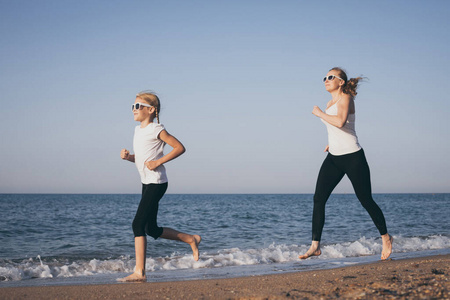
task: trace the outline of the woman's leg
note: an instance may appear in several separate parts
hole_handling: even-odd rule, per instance
[[[305,259],[311,256],[317,256],[321,254],[320,243],[322,232],[325,221],[325,206],[328,199],[334,189],[341,180],[345,173],[337,167],[333,161],[333,155],[328,154],[322,165],[318,176],[314,198],[314,204],[312,222],[312,243],[310,249],[304,254],[299,256],[300,259]]]
[[[348,159],[345,164],[347,168],[346,172],[353,186],[356,195],[363,207],[366,209],[382,237],[383,247],[381,258],[384,260],[388,258],[392,251],[392,246],[393,238],[388,234],[385,220],[383,212],[373,199],[371,188],[370,171],[363,149],[346,157]]]

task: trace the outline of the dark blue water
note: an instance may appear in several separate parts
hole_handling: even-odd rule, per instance
[[[147,268],[149,273],[162,280],[198,278],[199,274],[204,277],[226,275],[267,273],[268,268],[292,270],[325,267],[332,262],[350,260],[354,263],[363,262],[370,256],[377,260],[382,249],[379,234],[368,215],[354,195],[332,195],[327,204],[326,223],[322,238],[323,254],[320,258],[299,263],[297,256],[308,249],[311,237],[312,195],[173,195],[167,195],[161,200],[158,221],[160,226],[173,228],[184,232],[200,234],[203,240],[200,246],[201,259],[198,263],[193,260],[188,245],[173,241],[148,239]],[[134,270],[134,240],[131,225],[141,195],[37,195],[1,194],[0,201],[0,286],[20,282],[24,284],[48,284],[61,278],[70,284],[81,278],[119,277]],[[390,234],[395,237],[394,255],[404,255],[428,251],[450,253],[450,194],[375,194],[374,198],[384,212]]]

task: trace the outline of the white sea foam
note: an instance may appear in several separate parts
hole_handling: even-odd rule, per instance
[[[298,262],[298,255],[307,252],[309,245],[300,245],[272,244],[268,247],[257,249],[245,249],[235,248],[225,249],[215,252],[201,252],[200,261],[194,261],[191,254],[180,255],[176,253],[166,257],[148,258],[146,264],[147,272],[156,272],[162,270],[171,270],[215,268],[234,266],[264,265],[276,263]],[[17,281],[34,278],[49,278],[66,277],[89,276],[99,274],[108,274],[133,272],[135,261],[126,255],[115,259],[100,260],[96,259],[80,259],[68,262],[67,259],[42,259],[39,255],[35,258],[30,258],[19,262],[7,260],[0,260],[0,281]],[[326,262],[328,260],[352,257],[359,257],[378,254],[381,252],[381,239],[363,237],[355,241],[335,244],[322,245],[322,256],[317,257],[318,261]],[[394,253],[414,252],[427,250],[450,249],[450,237],[437,235],[426,237],[407,237],[395,236]]]

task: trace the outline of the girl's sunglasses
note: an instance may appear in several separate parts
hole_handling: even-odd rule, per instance
[[[325,80],[331,81],[335,79],[333,78],[339,78],[337,79],[343,80],[343,79],[335,75],[329,75],[323,78],[323,82],[327,81]]]
[[[141,103],[137,102],[139,103],[132,104],[132,110],[133,112],[136,108],[136,110],[140,110],[144,108],[142,107],[153,107],[150,105],[145,103]]]

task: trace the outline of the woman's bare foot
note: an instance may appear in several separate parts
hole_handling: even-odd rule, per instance
[[[136,273],[136,272],[128,276],[123,278],[117,279],[117,281],[122,282],[146,282],[146,275],[144,274]]]
[[[317,256],[321,255],[321,252],[319,242],[315,241],[313,241],[309,250],[304,254],[299,256],[299,259],[306,259],[312,256]]]
[[[394,238],[388,234],[386,234],[382,236],[382,247],[381,260],[385,260],[388,259],[392,252],[392,246]]]
[[[201,240],[201,236],[197,235],[193,235],[194,241],[191,243],[189,243],[192,249],[193,253],[194,260],[197,261],[199,260],[199,256],[198,245],[200,244]]]

